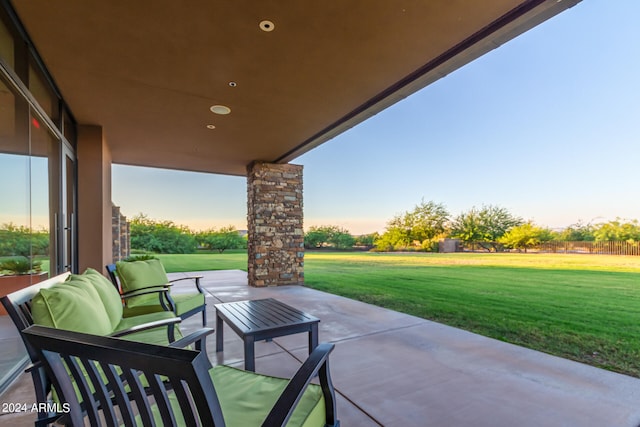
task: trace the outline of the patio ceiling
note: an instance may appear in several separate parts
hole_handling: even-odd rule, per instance
[[[410,1],[368,0],[312,1],[289,0],[167,1],[12,0],[15,9],[79,124],[102,125],[115,163],[237,175],[246,175],[246,165],[254,160],[286,163],[561,11],[576,4],[579,0],[457,0],[414,0]],[[212,105],[228,106],[232,113],[218,116],[209,110]],[[272,21],[272,31],[262,31],[260,22]]]

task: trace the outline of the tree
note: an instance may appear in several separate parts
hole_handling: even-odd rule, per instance
[[[640,241],[640,223],[636,220],[623,220],[618,218],[615,220],[600,224],[596,226],[593,233],[596,242],[605,241]]]
[[[376,249],[379,251],[387,252],[396,250],[407,247],[407,240],[405,230],[398,227],[394,227],[388,226],[386,230],[375,242]]]
[[[358,246],[368,247],[370,248],[374,246],[376,241],[380,238],[380,237],[379,233],[375,232],[373,233],[356,236],[355,237],[355,245]]]
[[[228,249],[242,249],[246,248],[246,239],[240,235],[238,231],[233,226],[229,226],[219,229],[221,230],[212,229],[198,233],[195,236],[196,240],[201,246],[212,250],[216,250],[221,253]]]
[[[29,227],[22,226],[18,226],[12,223],[7,223],[0,225],[0,256],[21,256],[29,258],[35,255],[48,255],[50,239],[49,232],[45,230],[34,230]]]
[[[321,247],[328,242],[330,233],[330,227],[325,226],[319,227],[312,226],[305,234],[304,237],[304,244],[305,248],[317,248]]]
[[[570,225],[560,232],[559,231],[558,236],[559,240],[566,241],[594,241],[595,239],[593,232],[594,232],[594,227],[590,224],[583,224],[580,220],[575,224]]]
[[[347,249],[352,248],[355,243],[355,239],[346,229],[336,226],[313,226],[305,233],[304,240],[304,244],[306,248],[319,248],[325,246],[331,246],[340,249]]]
[[[476,243],[486,250],[489,251],[493,250],[497,252],[500,248],[499,239],[510,229],[523,223],[522,219],[513,215],[506,209],[498,206],[490,205],[484,205],[479,209],[473,207],[470,211],[462,213],[455,218],[451,226],[451,233],[452,237],[458,238],[467,243]]]
[[[553,232],[548,229],[539,227],[530,222],[529,222],[513,227],[498,239],[499,243],[511,248],[518,249],[518,250],[522,249],[526,252],[528,248],[536,246],[547,241],[553,240]]]
[[[331,235],[328,242],[331,245],[337,249],[352,249],[355,243],[355,238],[345,229],[339,229]]]
[[[176,225],[171,221],[158,221],[150,219],[145,215],[140,213],[131,220],[130,226],[131,248],[143,250],[158,253],[191,253],[195,252],[197,244],[195,238],[190,230],[185,226]]]
[[[20,256],[27,257],[31,255],[31,247],[30,228],[22,226],[17,226],[11,223],[8,224],[4,224],[0,230],[0,256]]]
[[[431,242],[445,233],[449,219],[449,214],[446,208],[441,204],[436,203],[432,201],[426,202],[423,200],[420,204],[416,205],[412,211],[408,211],[393,218],[388,224],[385,232],[376,242],[377,250],[393,250],[401,248],[408,248],[412,247],[421,249],[432,246]]]
[[[475,207],[468,211],[461,213],[452,221],[451,228],[451,236],[459,239],[465,243],[473,243],[481,241],[484,239],[484,234],[482,228],[481,220],[479,211]]]

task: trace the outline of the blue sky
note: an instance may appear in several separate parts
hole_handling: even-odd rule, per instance
[[[493,203],[540,225],[558,228],[577,222],[600,222],[617,218],[640,218],[640,104],[640,27],[637,23],[640,7],[638,0],[586,0],[451,74],[292,162],[304,165],[304,198],[305,228],[315,225],[340,225],[355,234],[382,231],[392,216],[411,209],[423,199],[443,203],[454,216],[475,206]],[[246,229],[246,182],[244,178],[113,165],[113,199],[127,217],[142,212],[155,219],[166,219],[198,229],[231,225]]]

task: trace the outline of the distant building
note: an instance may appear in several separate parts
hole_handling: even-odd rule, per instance
[[[439,241],[438,248],[438,252],[442,253],[446,253],[461,252],[462,248],[461,241],[458,239],[451,239],[447,238]]]

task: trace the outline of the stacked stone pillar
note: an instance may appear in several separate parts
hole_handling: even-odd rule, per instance
[[[113,244],[112,246],[113,262],[119,261],[130,256],[130,225],[126,217],[121,212],[119,206],[115,206],[112,202],[112,236]]]
[[[257,287],[302,284],[304,279],[304,259],[302,166],[289,164],[275,164],[255,162],[248,166],[247,174],[248,202],[248,285]]]

